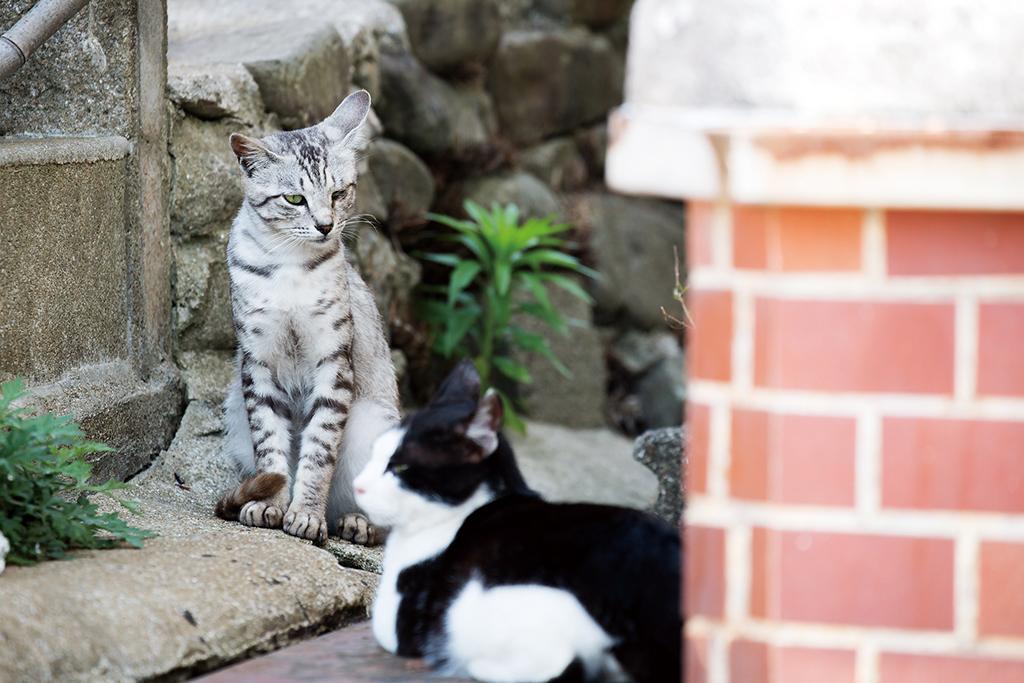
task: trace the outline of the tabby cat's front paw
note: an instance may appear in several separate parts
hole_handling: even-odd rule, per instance
[[[284,517],[284,531],[291,535],[313,541],[316,545],[323,545],[326,541],[328,534],[328,527],[323,515],[309,509],[291,508]]]
[[[338,536],[344,540],[354,543],[367,546],[374,546],[382,543],[386,534],[383,529],[372,524],[367,517],[359,513],[344,514],[338,524]]]
[[[239,521],[246,526],[250,526],[266,528],[281,528],[284,514],[281,508],[271,503],[263,501],[250,501],[243,506],[239,514]]]

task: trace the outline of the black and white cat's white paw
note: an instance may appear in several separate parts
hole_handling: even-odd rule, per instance
[[[239,520],[243,525],[264,528],[281,528],[284,513],[280,507],[271,502],[260,500],[247,502],[242,508],[239,514]]]
[[[367,546],[375,546],[380,544],[385,540],[386,534],[385,530],[371,523],[365,515],[353,512],[343,515],[338,523],[338,535],[341,539],[357,544]]]
[[[311,509],[293,505],[284,516],[283,529],[289,535],[307,539],[318,545],[324,545],[328,536],[328,526],[323,514]]]

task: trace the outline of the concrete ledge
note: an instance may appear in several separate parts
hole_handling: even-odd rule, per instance
[[[9,567],[0,578],[0,681],[74,681],[179,680],[364,618],[378,578],[374,574],[340,567],[333,554],[275,530],[254,529],[215,519],[206,498],[161,479],[150,478],[135,491],[144,514],[131,522],[160,534],[142,548],[81,552],[70,560],[49,562],[33,567]]]
[[[727,199],[735,203],[1005,210],[1024,210],[1024,186],[1017,180],[1024,176],[1024,130],[969,128],[904,128],[866,123],[820,125],[772,114],[743,114],[738,112],[624,105],[611,116],[606,178],[609,185],[620,192],[695,199]]]
[[[0,138],[0,166],[82,163],[101,161],[112,161],[126,158],[131,150],[131,145],[125,137],[115,136],[79,137],[44,137],[38,138],[22,137]]]

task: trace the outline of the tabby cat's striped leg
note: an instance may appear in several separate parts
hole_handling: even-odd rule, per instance
[[[284,520],[284,529],[287,533],[322,543],[326,541],[328,533],[326,511],[331,484],[336,466],[342,435],[346,426],[353,397],[353,374],[350,356],[342,348],[341,352],[324,359],[317,368],[314,388],[307,406],[307,423],[302,432],[298,465],[292,501]]]
[[[239,514],[239,521],[245,525],[272,528],[280,528],[290,501],[290,476],[288,462],[290,439],[291,414],[286,396],[266,365],[243,353],[240,366],[242,391],[253,441],[256,473],[278,473],[284,475],[288,484],[276,494],[264,500],[250,501],[243,506]]]

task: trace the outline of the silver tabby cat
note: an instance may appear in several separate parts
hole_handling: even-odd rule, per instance
[[[382,323],[370,291],[346,258],[342,235],[354,218],[357,155],[365,141],[360,131],[370,107],[369,94],[361,90],[347,97],[331,116],[316,126],[257,139],[234,133],[229,140],[244,173],[245,199],[231,229],[228,252],[232,307],[238,345],[235,375],[225,406],[228,449],[244,475],[253,477],[222,499],[217,514],[251,526],[283,528],[286,533],[322,543],[330,532],[359,543],[374,543],[375,532],[354,502],[351,482],[369,459],[373,440],[399,420],[397,386]]]

